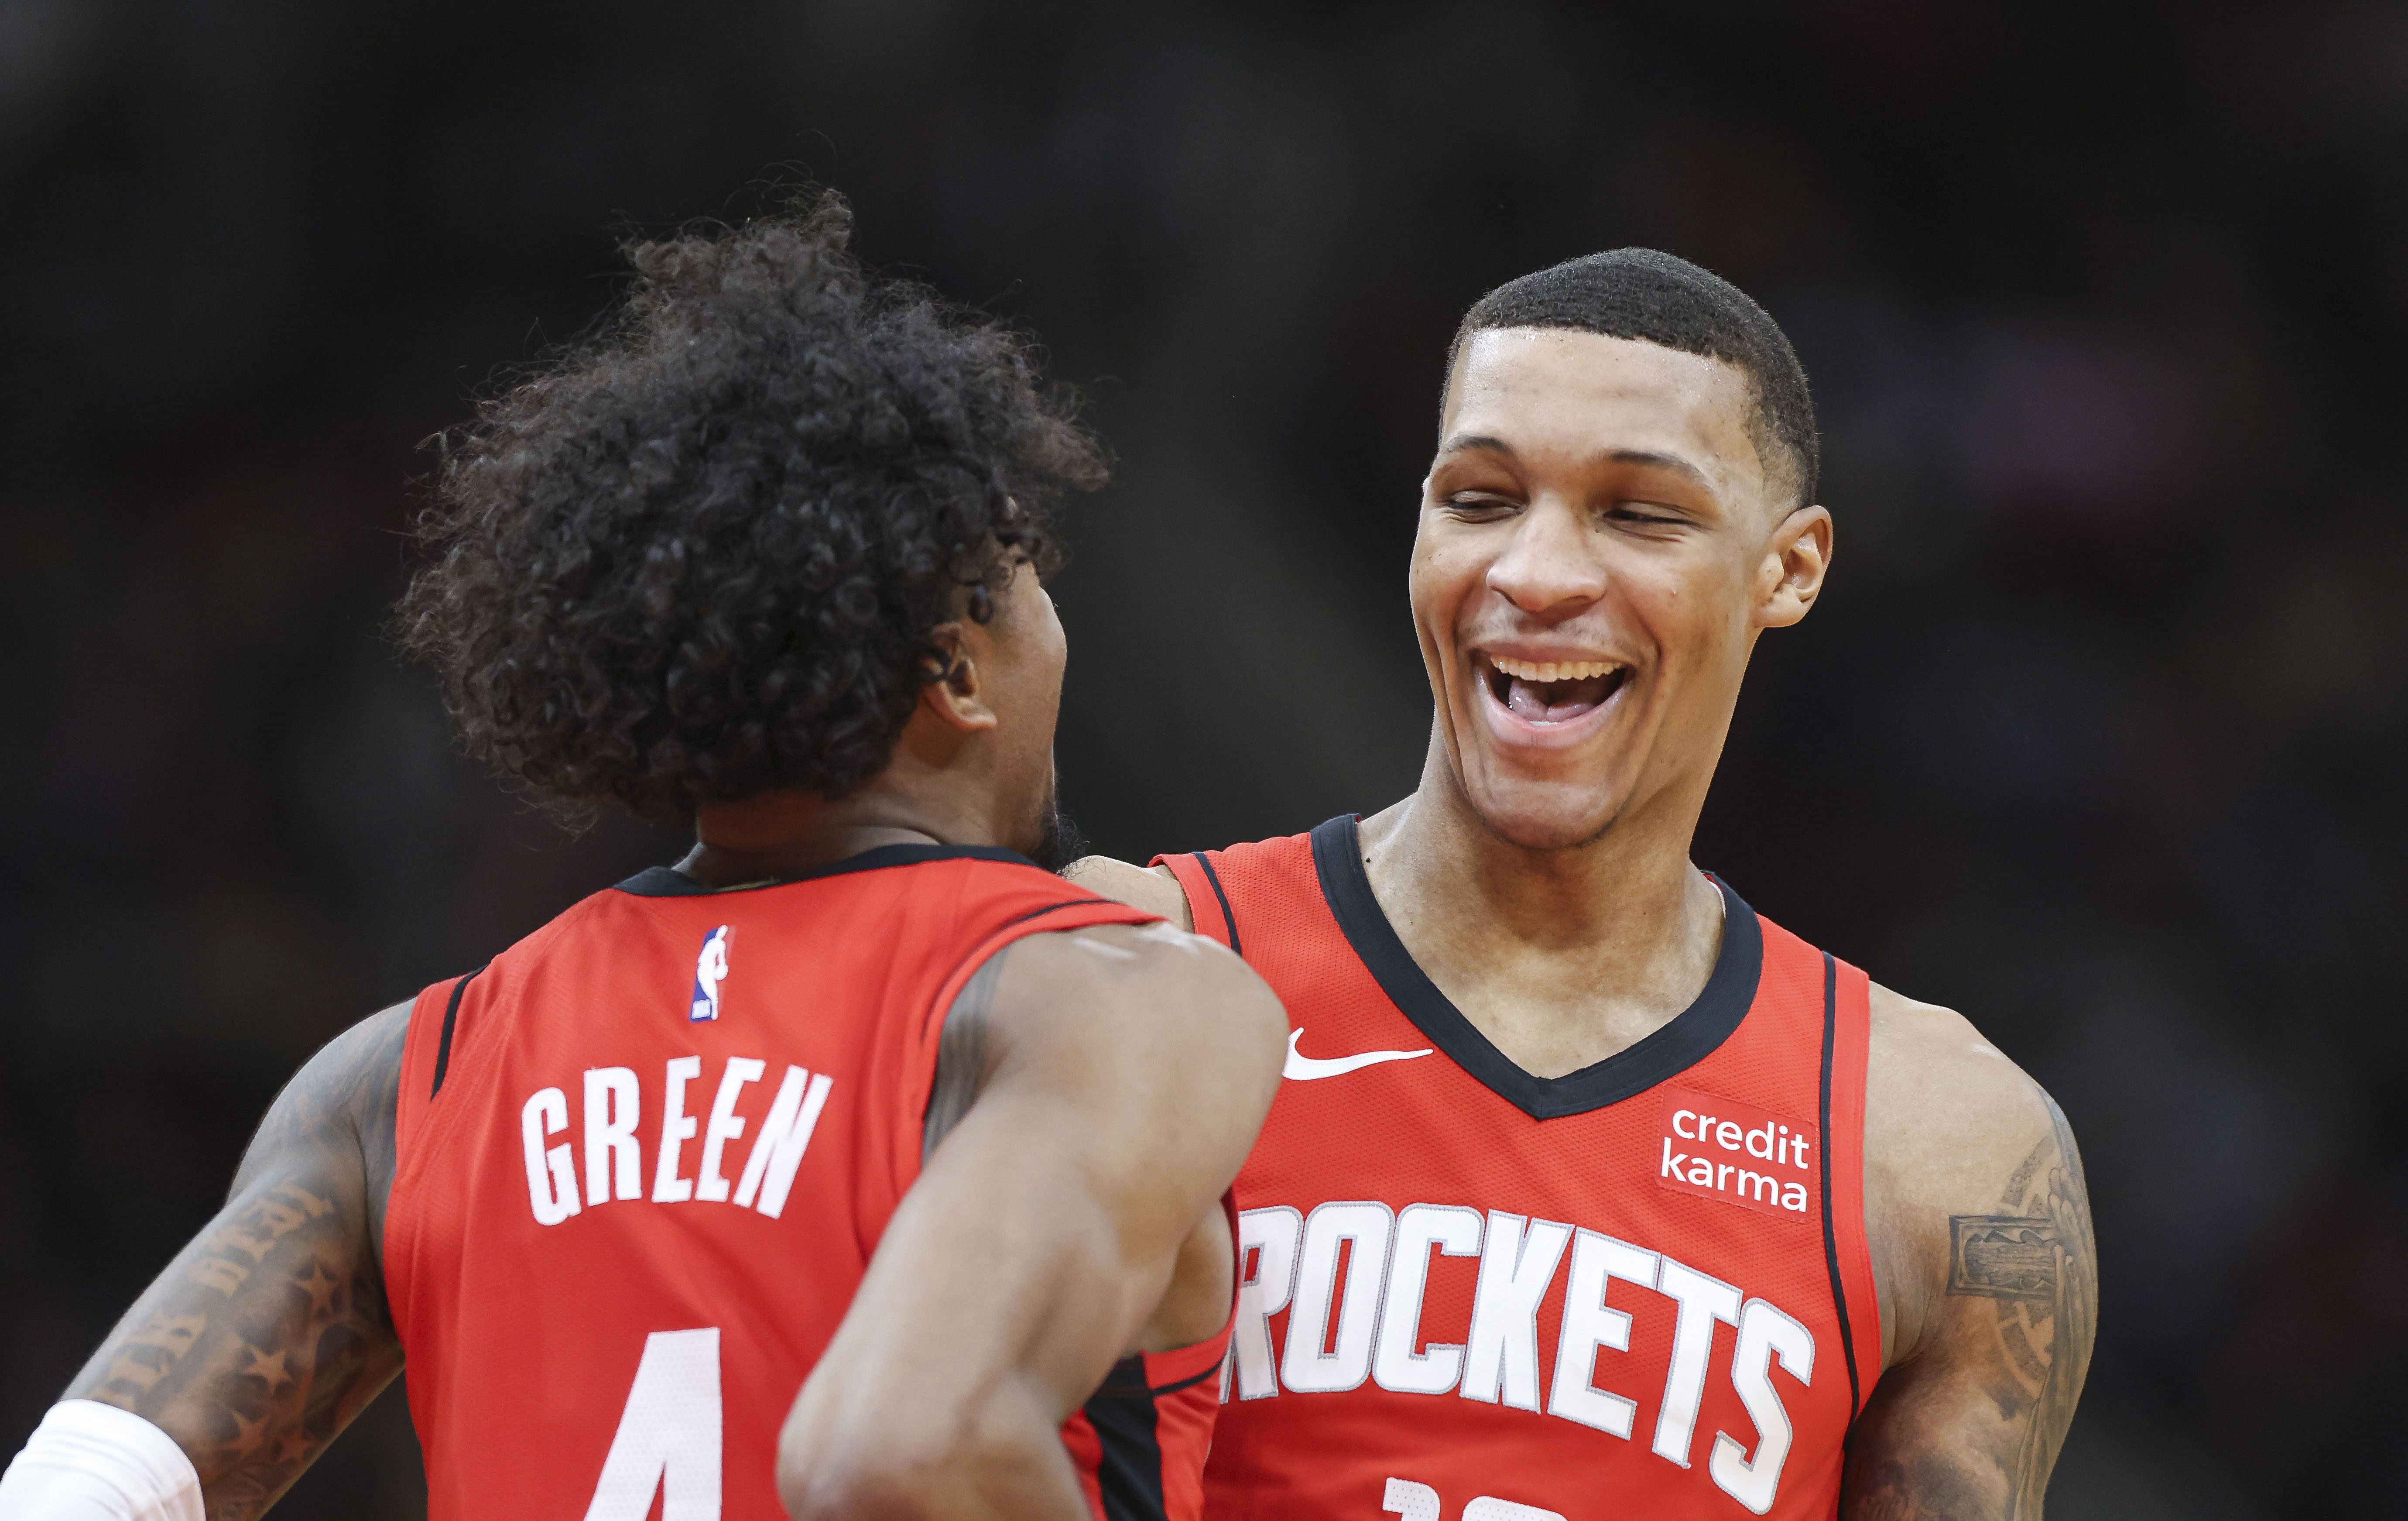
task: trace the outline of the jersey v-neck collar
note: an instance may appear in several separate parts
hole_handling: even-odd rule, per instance
[[[792,875],[717,887],[705,884],[668,866],[653,866],[616,884],[616,889],[635,896],[658,897],[709,896],[757,890],[861,871],[953,859],[976,859],[1035,867],[1035,863],[1020,854],[1001,847],[929,845],[904,843],[876,847],[825,866]]]
[[[1538,1077],[1512,1062],[1463,1014],[1412,957],[1373,894],[1363,862],[1356,818],[1342,814],[1317,826],[1310,835],[1312,858],[1323,895],[1353,949],[1394,1004],[1434,1045],[1485,1086],[1536,1119],[1561,1117],[1608,1107],[1674,1077],[1707,1057],[1736,1031],[1754,1003],[1761,972],[1762,936],[1755,912],[1727,884],[1713,879],[1725,900],[1725,926],[1716,963],[1705,987],[1687,1010],[1625,1050],[1591,1066],[1554,1079]]]

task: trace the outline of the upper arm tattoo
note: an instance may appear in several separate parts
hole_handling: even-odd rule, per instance
[[[1010,945],[1006,945],[981,966],[965,985],[947,1014],[940,1033],[936,1072],[924,1127],[923,1164],[941,1140],[960,1122],[984,1085],[995,1055],[990,1035],[992,1004]]]
[[[227,1205],[133,1307],[71,1385],[65,1397],[98,1399],[141,1415],[178,1440],[200,1474],[209,1521],[244,1521],[264,1512],[397,1372],[403,1360],[386,1300],[380,1261],[382,1196],[393,1172],[391,1117],[374,1118],[394,1098],[407,1018],[390,1018],[356,1031],[304,1069],[273,1105],[245,1159]]]
[[[1946,1295],[1953,1299],[1990,1302],[1976,1328],[1951,1340],[1948,1350],[1963,1363],[1936,1370],[1901,1369],[1910,1390],[1953,1376],[1970,1382],[1979,1393],[1934,1418],[1885,1410],[1881,1418],[1895,1428],[1854,1454],[1847,1514],[1854,1521],[1954,1521],[1994,1516],[2003,1521],[2037,1521],[2049,1478],[2072,1418],[2096,1336],[2097,1263],[2086,1180],[2074,1139],[2060,1109],[2043,1094],[2053,1127],[2010,1175],[1995,1213],[1950,1216]],[[1883,1393],[1913,1399],[1905,1389]]]
[[[2074,1413],[2095,1337],[2097,1270],[2093,1229],[2082,1162],[2068,1123],[2055,1101],[2043,1095],[2052,1122],[2052,1136],[2037,1145],[2011,1178],[1997,1215],[1952,1216],[1948,1295],[1993,1299],[2000,1351],[2029,1406],[2010,1474],[2011,1516],[2039,1516],[2050,1474]]]

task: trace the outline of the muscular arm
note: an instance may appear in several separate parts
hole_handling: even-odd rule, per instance
[[[2082,1165],[2069,1125],[2054,1102],[1956,1015],[1875,989],[1873,1061],[1868,1107],[1868,1196],[1877,1273],[1882,1281],[1887,1369],[1851,1438],[1842,1515],[1854,1521],[2039,1521],[2050,1474],[2074,1413],[2096,1335],[2097,1261]]]
[[[1163,1300],[1185,1244],[1238,1171],[1278,1084],[1286,1022],[1274,997],[1234,955],[1158,925],[1028,937],[964,992],[981,1018],[948,1017],[947,1067],[983,1080],[953,1079],[935,1098],[929,1163],[889,1225],[842,1325],[798,1397],[780,1442],[781,1495],[796,1518],[1077,1517],[1086,1513],[1057,1430],[1142,1333]]]
[[[210,1521],[233,1521],[260,1515],[399,1370],[403,1359],[387,1311],[380,1268],[382,1214],[393,1169],[394,1101],[408,1005],[373,1016],[334,1041],[303,1068],[272,1106],[239,1169],[226,1206],[138,1299],[72,1383],[64,1398],[102,1401],[142,1416],[176,1441],[195,1466]]]

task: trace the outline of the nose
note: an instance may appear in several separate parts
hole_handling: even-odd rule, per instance
[[[1556,618],[1574,614],[1602,597],[1606,589],[1604,566],[1578,512],[1563,501],[1541,499],[1513,521],[1512,538],[1487,570],[1486,585],[1528,615]]]

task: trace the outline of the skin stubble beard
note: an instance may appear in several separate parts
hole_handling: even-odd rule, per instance
[[[1036,842],[1027,854],[1042,869],[1057,873],[1086,853],[1086,842],[1077,825],[1058,805],[1058,784],[1049,784],[1041,808]]]

